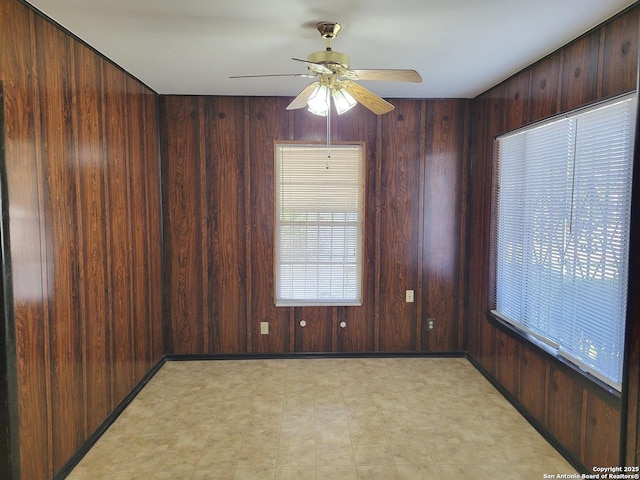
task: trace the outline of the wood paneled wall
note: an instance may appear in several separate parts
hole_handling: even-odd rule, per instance
[[[287,112],[287,98],[254,98],[173,96],[161,98],[161,141],[166,283],[165,288],[166,352],[181,354],[222,353],[462,351],[463,347],[461,306],[464,250],[466,172],[464,159],[465,121],[469,100],[394,100],[395,111],[379,118],[360,106],[332,121],[332,141],[355,141],[365,143],[366,194],[363,305],[359,307],[274,307],[274,142],[281,139],[325,143],[326,121],[303,110]],[[405,289],[415,290],[415,303],[405,303]],[[437,328],[427,332],[425,318],[435,318]],[[260,322],[269,322],[269,335],[260,335]],[[300,320],[306,320],[307,327],[299,327]]]
[[[638,27],[640,8],[636,6],[481,95],[473,101],[469,200],[468,291],[467,325],[468,349],[473,358],[573,455],[587,467],[619,464],[626,462],[621,452],[624,431],[622,401],[606,393],[559,363],[490,322],[486,315],[490,305],[490,280],[493,276],[490,261],[492,170],[493,139],[496,135],[557,114],[635,89],[638,63]],[[636,449],[637,421],[637,379],[631,384],[636,390],[636,402],[629,411],[635,410],[630,441]],[[627,455],[628,465],[637,465],[637,453]],[[630,302],[639,296],[640,291],[629,291]]]
[[[1,214],[8,215],[17,361],[21,479],[51,479],[162,356],[161,291],[161,231],[157,124],[158,114],[156,94],[16,0],[0,0],[0,80],[4,85],[5,154],[9,209]]]

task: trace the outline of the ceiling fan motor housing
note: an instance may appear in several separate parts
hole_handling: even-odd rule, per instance
[[[343,53],[331,50],[326,50],[324,51],[320,51],[314,52],[308,55],[307,59],[309,62],[321,64],[339,64],[345,68],[349,68],[349,56]]]

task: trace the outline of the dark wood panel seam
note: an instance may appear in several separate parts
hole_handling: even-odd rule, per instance
[[[380,289],[381,273],[380,267],[381,259],[381,209],[382,145],[382,121],[381,116],[376,116],[376,165],[375,208],[375,238],[374,242],[375,246],[374,281],[374,351],[380,351],[380,303],[381,293]]]
[[[416,280],[416,289],[414,297],[416,301],[416,324],[415,328],[416,350],[420,351],[423,349],[422,340],[422,320],[424,297],[423,273],[424,269],[424,239],[425,189],[426,153],[426,100],[421,100],[420,105],[419,161],[420,159],[418,197],[420,200],[418,208],[418,228],[417,251],[417,265],[419,269]]]
[[[129,362],[129,383],[126,389],[132,388],[136,381],[134,363],[136,348],[136,331],[135,326],[136,316],[134,288],[135,284],[135,264],[132,245],[134,245],[132,191],[135,187],[132,182],[131,165],[131,140],[125,135],[123,139],[124,147],[122,152],[127,152],[127,157],[124,161],[125,169],[125,175],[127,179],[125,192],[126,198],[127,230],[128,245],[126,259],[126,267],[128,271],[127,279],[129,283],[129,314],[128,325],[130,334],[128,358]],[[126,132],[132,132],[131,121],[132,113],[125,93],[123,101],[126,111],[126,121],[123,126]],[[127,79],[123,78],[122,85],[123,83],[124,92],[128,93],[127,86]]]
[[[602,27],[600,31],[601,32],[599,38],[600,42],[598,52],[598,61],[596,81],[596,98],[601,99],[603,98],[603,92],[604,74],[605,76],[604,67],[604,62],[606,38],[606,28]]]
[[[471,138],[469,124],[470,126],[470,118],[473,113],[472,104],[471,100],[466,100],[464,106],[463,134],[462,137],[461,186],[460,213],[460,251],[458,259],[459,270],[458,285],[458,312],[457,319],[458,331],[457,344],[464,351],[468,351],[468,335],[467,335],[469,323],[466,313],[468,305],[467,285],[468,281],[467,277],[468,257],[468,244],[469,218],[468,211],[469,207],[468,203],[470,188],[470,152]]]
[[[114,318],[114,307],[112,277],[113,277],[112,264],[113,242],[110,228],[105,228],[106,274],[107,306],[106,336],[107,350],[109,356],[108,360],[110,365],[115,357],[115,342],[113,333],[115,329],[113,324]],[[109,175],[107,173],[103,185],[103,193],[105,205],[105,219],[111,218],[110,184]],[[101,82],[101,101],[106,105],[106,75],[105,62],[100,62]],[[114,383],[115,381],[115,375],[111,374],[109,379],[110,387],[110,409],[116,404]],[[101,132],[107,132],[107,120],[108,110],[106,109],[101,118]]]
[[[53,473],[53,442],[51,368],[50,323],[49,305],[47,301],[42,301],[43,315],[43,335],[45,371],[45,381],[47,432],[47,468],[50,477]],[[45,220],[43,215],[44,209],[44,187],[42,142],[41,133],[37,137],[35,142],[38,200],[40,231],[40,249],[43,265],[48,265],[46,242],[43,234],[46,230]],[[34,118],[34,132],[42,132],[41,121],[40,99],[39,76],[35,73],[33,77]],[[30,18],[30,27],[31,47],[33,63],[31,67],[32,71],[37,73],[37,53],[36,36],[35,13],[31,13]],[[43,298],[46,298],[46,293],[49,289],[49,280],[46,268],[41,268],[42,280]]]
[[[162,294],[165,283],[168,280],[165,275],[164,261],[163,259],[165,250],[164,227],[164,208],[162,200],[162,153],[161,130],[161,107],[160,96],[154,94],[154,101],[156,117],[155,121],[157,157],[156,159],[157,175],[156,179],[158,188],[156,198],[158,211],[157,212],[159,224],[155,227],[155,232],[159,237],[160,249],[159,253],[160,257],[159,261],[160,271],[160,304],[158,307],[160,310],[161,318],[153,319],[155,321],[160,322],[160,346],[153,345],[153,353],[158,352],[163,356],[165,345],[165,328],[166,323],[165,312],[162,298],[166,296]],[[154,340],[156,335],[151,335]],[[150,309],[150,312],[155,311]]]
[[[249,103],[247,98],[243,98],[243,124],[244,132],[243,139],[245,178],[245,190],[244,194],[245,202],[245,245],[246,271],[246,296],[245,301],[246,307],[245,311],[246,339],[246,352],[253,352],[252,300],[253,296],[252,269],[252,249],[251,206],[251,196],[252,186],[251,165],[252,161],[250,144],[251,134],[249,114]]]
[[[209,118],[207,118],[204,102],[204,97],[199,97],[197,102],[199,120],[198,124],[199,132],[199,157],[198,161],[200,173],[200,220],[202,257],[201,261],[202,265],[202,276],[201,280],[202,294],[202,327],[203,351],[212,351],[216,342],[210,337],[209,326],[211,320],[209,314],[209,268],[208,227],[208,220],[207,187],[207,164],[210,159],[207,158],[208,151],[206,141],[206,130],[211,128],[211,123]]]
[[[588,397],[589,393],[586,389],[582,389],[582,405],[581,410],[580,429],[579,452],[581,458],[586,458],[586,451],[587,439],[586,435],[587,429],[587,421],[588,401]]]
[[[88,386],[87,371],[87,339],[85,319],[87,300],[87,282],[85,276],[85,259],[86,255],[84,237],[84,224],[83,205],[78,201],[76,225],[77,233],[78,266],[79,266],[78,278],[80,285],[78,289],[79,304],[81,315],[79,319],[80,335],[82,343],[81,349],[82,367],[82,400],[83,432],[85,438],[89,433],[88,414],[89,408],[87,390]],[[78,140],[79,128],[77,105],[72,111],[72,126],[73,130],[71,137],[73,143],[75,179],[75,194],[78,199],[82,198],[81,191],[80,157]],[[70,84],[78,93],[77,82],[75,49],[72,40],[68,39],[70,54]]]

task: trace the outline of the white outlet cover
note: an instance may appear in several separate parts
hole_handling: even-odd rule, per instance
[[[261,330],[261,334],[268,334],[269,332],[269,323],[267,322],[261,322],[260,326]]]
[[[408,303],[414,302],[414,290],[406,290],[406,302],[410,302]]]

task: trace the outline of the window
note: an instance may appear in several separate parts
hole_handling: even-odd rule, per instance
[[[621,387],[627,284],[631,194],[636,95],[619,98],[598,106],[498,137],[496,142],[497,162],[496,208],[495,215],[496,293],[494,314],[547,344],[567,359],[619,391]]]
[[[275,282],[276,286],[275,298],[277,306],[308,305],[361,305],[363,226],[364,214],[363,145],[332,145],[329,156],[327,146],[295,144],[277,144],[275,164],[276,210],[275,242],[276,254]]]

